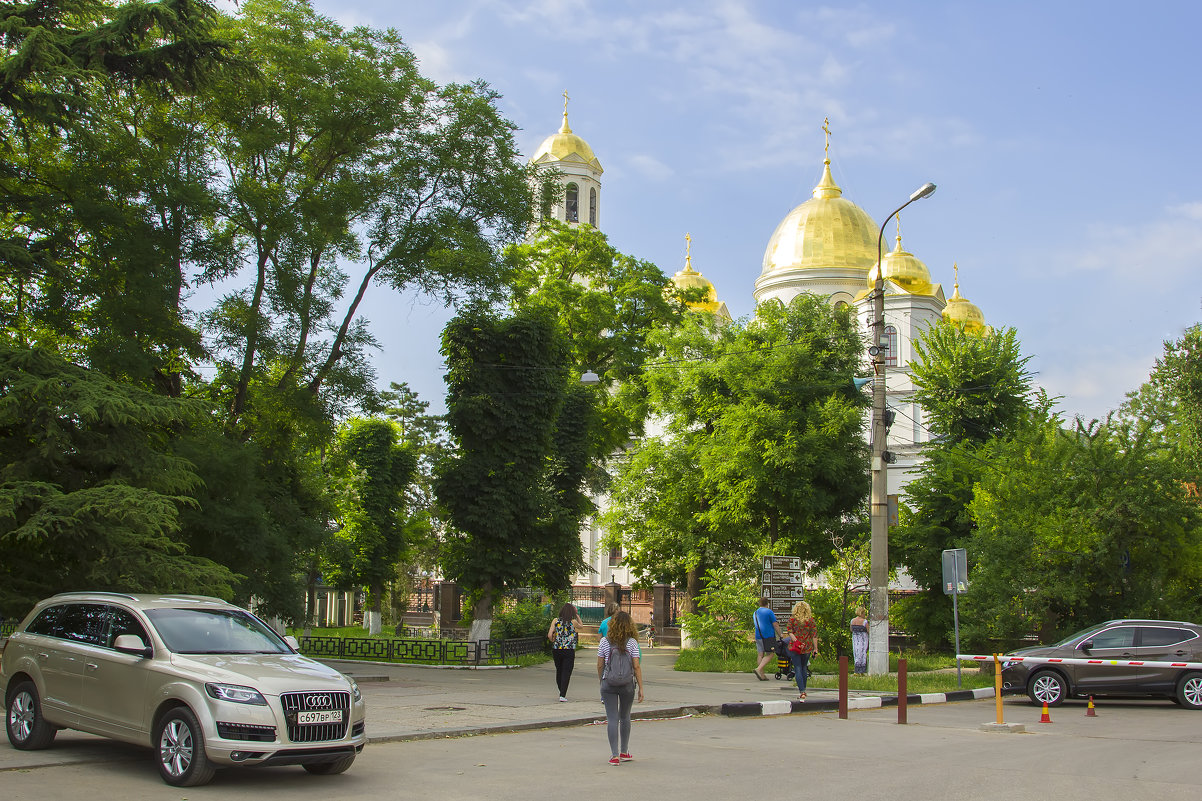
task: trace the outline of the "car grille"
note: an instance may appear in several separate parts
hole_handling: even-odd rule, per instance
[[[261,742],[273,742],[276,737],[276,730],[274,726],[268,726],[234,723],[217,721],[216,725],[219,737],[224,739]]]
[[[287,723],[289,741],[294,742],[317,742],[339,740],[345,737],[350,718],[350,693],[333,691],[311,691],[313,692],[285,693],[280,696]],[[296,723],[298,713],[304,711],[326,711],[329,710],[342,710],[342,721],[337,723],[324,723],[300,725]]]

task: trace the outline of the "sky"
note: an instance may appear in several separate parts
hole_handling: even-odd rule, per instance
[[[736,319],[754,312],[752,292],[772,230],[793,207],[807,200],[822,173],[824,118],[830,118],[832,171],[845,196],[880,221],[927,180],[939,190],[902,213],[903,246],[924,262],[949,296],[958,263],[961,294],[981,307],[989,325],[1015,327],[1037,384],[1058,397],[1065,415],[1102,418],[1145,380],[1165,342],[1202,320],[1202,149],[1199,145],[1202,4],[1194,2],[873,2],[827,5],[797,0],[746,2],[731,0],[456,0],[452,1],[314,0],[317,11],[344,24],[396,28],[418,58],[423,74],[441,83],[483,79],[501,94],[500,110],[517,125],[520,150],[529,156],[560,124],[566,89],[572,129],[589,143],[603,166],[600,226],[618,250],[655,263],[668,276],[683,268],[686,232],[692,235],[692,266],[710,279]],[[362,310],[383,347],[374,360],[381,384],[406,380],[437,412],[444,409],[439,333],[451,313],[428,300],[376,291]]]

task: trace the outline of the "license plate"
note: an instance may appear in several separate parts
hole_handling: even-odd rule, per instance
[[[308,724],[337,723],[342,723],[342,710],[334,710],[332,711],[303,711],[297,713],[297,724],[303,725]]]

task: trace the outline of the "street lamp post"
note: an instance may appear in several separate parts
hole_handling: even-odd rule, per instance
[[[885,355],[882,345],[884,317],[883,233],[890,220],[908,205],[933,193],[937,186],[928,182],[913,193],[907,201],[885,218],[881,225],[878,241],[877,271],[873,293],[873,329],[871,354],[874,371],[872,424],[870,581],[869,656],[868,672],[873,676],[888,673],[889,631],[888,608],[888,470],[886,439],[886,408]]]

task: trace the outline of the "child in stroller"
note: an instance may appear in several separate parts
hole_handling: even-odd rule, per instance
[[[788,651],[788,642],[784,640],[777,640],[774,650],[777,656],[777,670],[774,676],[777,680],[785,679],[792,680],[795,676],[795,672]],[[807,681],[813,674],[812,668],[807,667]]]
[[[792,680],[795,676],[795,672],[788,651],[788,642],[782,639],[776,641],[775,650],[777,657],[777,670],[774,676],[777,680],[786,679]]]

